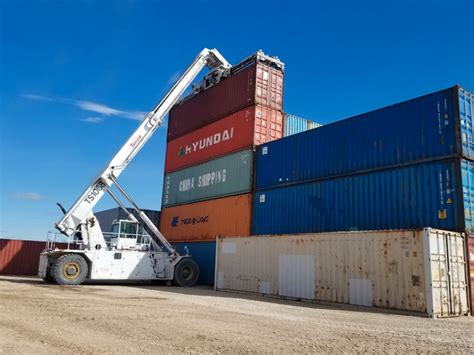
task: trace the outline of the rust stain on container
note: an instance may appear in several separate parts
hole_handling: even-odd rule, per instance
[[[161,231],[168,240],[173,242],[182,241],[214,241],[217,236],[250,236],[251,194],[240,195],[167,208],[162,209],[160,224]]]

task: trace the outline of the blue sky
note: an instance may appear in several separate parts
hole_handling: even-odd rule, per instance
[[[69,207],[99,170],[105,165],[138,124],[140,116],[154,107],[179,73],[183,71],[203,47],[216,48],[233,64],[259,49],[276,56],[286,63],[284,110],[323,124],[457,84],[474,91],[474,6],[472,1],[322,1],[228,2],[194,1],[190,2],[140,1],[26,1],[0,0],[0,159],[0,237],[14,237],[26,239],[44,239],[46,234],[61,217],[56,201]],[[143,208],[160,209],[166,128],[161,128],[120,177],[122,183]],[[105,197],[97,209],[114,207],[114,203]]]

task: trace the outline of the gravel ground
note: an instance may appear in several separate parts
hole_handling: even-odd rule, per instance
[[[48,353],[178,353],[339,353],[344,352],[403,353],[412,352],[474,353],[474,319],[470,317],[435,320],[413,316],[387,314],[340,307],[332,307],[223,292],[202,288],[187,289],[163,286],[98,284],[75,287],[65,287],[44,284],[39,279],[27,278],[0,277],[0,353]]]

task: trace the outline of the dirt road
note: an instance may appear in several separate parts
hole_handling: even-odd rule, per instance
[[[342,352],[437,352],[474,353],[473,337],[474,321],[472,317],[434,320],[411,316],[384,314],[344,308],[328,307],[289,301],[280,301],[237,294],[218,292],[201,288],[186,289],[162,286],[138,285],[91,285],[76,287],[65,287],[44,284],[37,279],[0,277],[0,353],[119,353],[142,352],[167,353],[188,352],[244,353],[248,352],[275,353]]]

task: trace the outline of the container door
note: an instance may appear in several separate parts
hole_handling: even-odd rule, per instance
[[[445,235],[446,239],[448,256],[448,277],[450,289],[450,300],[451,298],[450,307],[451,315],[460,315],[468,313],[467,282],[465,252],[465,239],[463,235],[458,233],[446,233]]]
[[[467,313],[467,292],[465,268],[464,245],[464,235],[457,233],[437,230],[425,228],[424,242],[425,276],[427,313],[431,317],[444,317],[460,315]]]
[[[474,115],[474,95],[468,92],[461,88],[459,88],[458,93],[459,117],[461,129],[461,134],[462,152],[463,156],[470,159],[474,159],[474,129],[473,125]]]
[[[467,247],[467,259],[468,263],[469,263],[467,268],[468,270],[468,274],[470,301],[470,306],[471,314],[473,314],[474,308],[474,235],[470,234],[467,239],[466,241]]]

